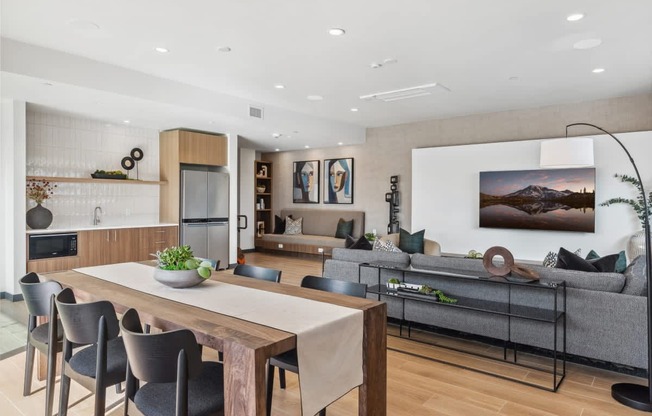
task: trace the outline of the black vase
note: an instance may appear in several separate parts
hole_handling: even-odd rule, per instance
[[[53,219],[53,215],[51,211],[39,204],[37,206],[27,211],[26,216],[26,222],[28,226],[32,229],[45,229],[51,225]]]

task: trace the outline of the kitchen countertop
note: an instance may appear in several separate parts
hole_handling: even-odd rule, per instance
[[[75,227],[61,228],[46,229],[34,230],[30,229],[26,230],[26,234],[42,234],[61,233],[82,231],[95,230],[121,229],[130,228],[162,227],[171,226],[178,226],[178,223],[157,223],[153,224],[139,224],[117,225],[109,225],[111,224],[94,226],[92,225]]]

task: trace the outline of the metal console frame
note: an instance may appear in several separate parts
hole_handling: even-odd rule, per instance
[[[380,302],[382,296],[389,296],[402,300],[402,314],[399,327],[399,335],[387,335],[477,356],[500,362],[506,362],[526,368],[537,370],[552,375],[552,387],[541,385],[494,373],[476,368],[454,363],[399,349],[388,347],[388,349],[402,353],[434,361],[516,382],[556,393],[566,375],[566,281],[550,282],[543,284],[534,284],[519,282],[510,282],[505,279],[493,280],[477,276],[458,274],[442,271],[416,269],[393,265],[389,262],[359,263],[358,274],[358,282],[361,282],[361,272],[363,268],[369,268],[376,269],[378,274],[378,285],[368,287],[367,294],[375,294]],[[405,300],[416,301],[436,305],[506,316],[508,320],[508,339],[503,342],[503,359],[492,356],[411,338],[411,330],[412,322],[405,319]],[[405,273],[411,273],[435,276],[439,278],[458,279],[464,279],[468,281],[486,282],[507,285],[508,300],[504,305],[508,307],[506,311],[493,310],[471,305],[464,305],[465,299],[461,298],[458,304],[449,304],[440,302],[417,295],[404,294],[398,291],[388,290],[385,284],[381,284],[381,270],[390,270],[400,272],[402,276],[402,281],[405,282]],[[516,318],[553,324],[553,346],[552,355],[553,367],[552,371],[539,367],[519,362],[517,358],[517,344],[511,341],[511,318]],[[550,318],[524,315],[512,310],[511,295],[512,286],[527,287],[532,289],[549,290],[554,292],[554,302],[553,309],[529,308],[533,311],[538,311],[552,314]],[[560,321],[563,325],[562,335],[563,341],[563,351],[558,351],[558,336],[557,332]],[[558,299],[560,292],[563,297],[563,307],[560,311]],[[508,349],[513,350],[513,360],[508,360]],[[407,336],[403,336],[403,325],[407,325]],[[485,301],[490,304],[496,301]],[[561,367],[558,362],[561,361]]]

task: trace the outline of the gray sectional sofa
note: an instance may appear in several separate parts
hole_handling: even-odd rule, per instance
[[[591,273],[527,265],[538,272],[543,281],[565,281],[567,286],[567,353],[574,355],[641,369],[647,368],[646,337],[647,286],[644,257],[639,257],[622,273]],[[427,304],[423,302],[406,300],[403,311],[403,301],[390,296],[382,296],[388,305],[388,316],[399,319],[403,316],[408,321],[440,327],[546,349],[553,349],[552,324],[516,318],[512,318],[509,326],[507,317],[479,312]],[[417,270],[453,269],[470,274],[484,271],[481,260],[413,254],[340,249],[333,249],[332,258],[325,262],[324,277],[358,282],[358,264],[367,262],[388,261]],[[404,279],[408,282],[430,285],[450,296],[502,301],[506,300],[506,286],[466,279],[453,279],[407,272]],[[552,291],[512,286],[511,300],[513,304],[548,308],[553,304]],[[378,285],[378,269],[362,267],[360,281],[369,285]],[[401,278],[401,273],[394,270],[381,270],[381,285],[393,277]],[[563,348],[561,335],[558,340],[558,349]],[[563,308],[563,297],[559,304]],[[367,294],[374,299],[375,294]]]

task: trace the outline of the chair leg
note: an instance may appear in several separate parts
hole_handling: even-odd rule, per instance
[[[105,416],[106,398],[106,388],[99,385],[95,392],[95,401],[94,416]]]
[[[67,416],[68,403],[70,387],[70,378],[65,375],[64,368],[61,369],[60,388],[59,413],[57,414],[60,416]],[[66,364],[62,364],[62,368],[63,366]]]
[[[50,346],[48,349],[47,368],[46,391],[46,416],[51,416],[53,411],[54,389],[55,385],[56,367],[56,356],[57,352],[55,347]]]
[[[270,364],[268,366],[267,390],[267,402],[266,404],[267,416],[271,416],[272,402],[273,393],[274,379],[274,366]]]
[[[25,372],[24,383],[23,396],[27,396],[31,394],[31,380],[33,372],[35,349],[33,345],[28,341],[26,345],[26,351]]]
[[[279,376],[281,390],[286,388],[286,384],[285,369],[279,368]]]

